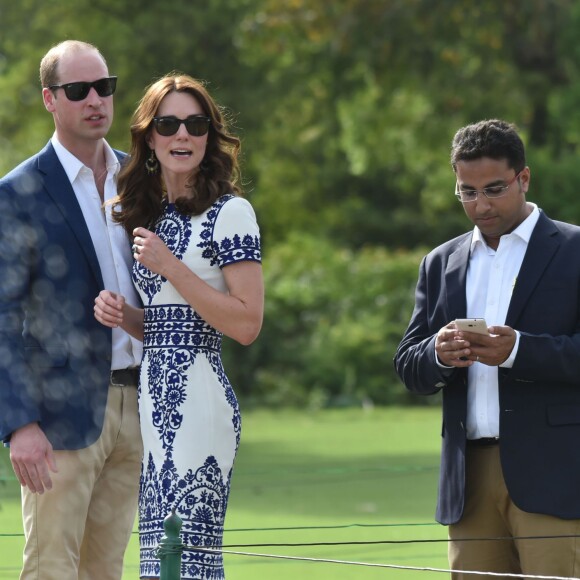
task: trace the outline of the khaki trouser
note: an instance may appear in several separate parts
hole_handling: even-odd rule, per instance
[[[505,485],[500,462],[499,444],[487,447],[468,447],[466,451],[466,501],[464,515],[459,523],[449,526],[449,538],[459,540],[463,538],[492,538],[516,536],[552,536],[580,534],[580,520],[566,520],[547,515],[528,513],[521,510],[511,501]],[[569,577],[577,577],[580,573],[580,537],[568,538],[513,540],[461,541],[449,542],[449,561],[451,569],[464,570]],[[473,580],[473,575],[458,573],[452,575],[453,580]],[[566,476],[563,468],[562,478]]]
[[[55,452],[58,473],[52,474],[53,488],[41,495],[30,493],[26,487],[22,487],[22,509],[25,534],[24,563],[19,580],[121,580],[123,559],[136,516],[142,448],[137,405],[137,388],[110,386],[103,431],[99,439],[90,447],[80,450]]]

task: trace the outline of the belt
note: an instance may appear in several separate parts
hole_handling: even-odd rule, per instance
[[[467,441],[467,446],[472,447],[483,447],[496,445],[500,443],[499,437],[487,437],[489,438],[469,439]]]
[[[116,370],[111,371],[110,378],[110,384],[114,386],[130,386],[135,387],[138,385],[139,375],[139,367],[133,367],[131,368]]]

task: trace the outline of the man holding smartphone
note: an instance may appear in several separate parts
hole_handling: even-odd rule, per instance
[[[456,176],[455,194],[475,229],[432,250],[421,263],[412,318],[394,358],[396,370],[410,392],[426,395],[443,393],[442,459],[436,520],[449,526],[449,557],[454,579],[467,578],[467,571],[576,577],[580,572],[580,227],[551,220],[534,204],[525,200],[531,181],[523,144],[514,126],[501,120],[487,120],[461,128],[452,140],[451,163]],[[489,333],[469,332],[457,319],[485,318]]]

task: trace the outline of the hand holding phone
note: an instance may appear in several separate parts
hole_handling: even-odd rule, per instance
[[[487,324],[484,318],[470,318],[466,319],[457,319],[454,321],[457,329],[463,331],[476,333],[478,334],[489,335]]]

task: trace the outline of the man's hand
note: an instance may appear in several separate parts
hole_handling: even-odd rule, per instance
[[[514,347],[516,339],[516,332],[509,326],[495,326],[489,327],[489,335],[457,330],[454,322],[450,322],[437,333],[435,347],[436,353],[440,363],[445,366],[452,367],[470,367],[475,361],[491,366],[499,366],[509,357]]]
[[[52,446],[44,433],[37,423],[31,423],[18,429],[12,433],[10,441],[10,457],[14,471],[21,485],[28,487],[31,492],[41,494],[52,488],[52,481],[48,470],[57,473],[57,468]]]
[[[469,346],[470,353],[469,359],[491,366],[498,366],[507,360],[513,350],[516,340],[516,332],[510,326],[493,326],[489,327],[490,335],[485,335],[461,331],[457,333],[458,338],[465,341]]]
[[[455,323],[451,322],[444,327],[440,329],[437,335],[435,345],[436,354],[441,364],[448,367],[455,367],[462,368],[471,366],[474,361],[469,359],[471,352],[469,342],[459,336],[459,332],[456,328]],[[474,333],[464,333],[468,335]]]

